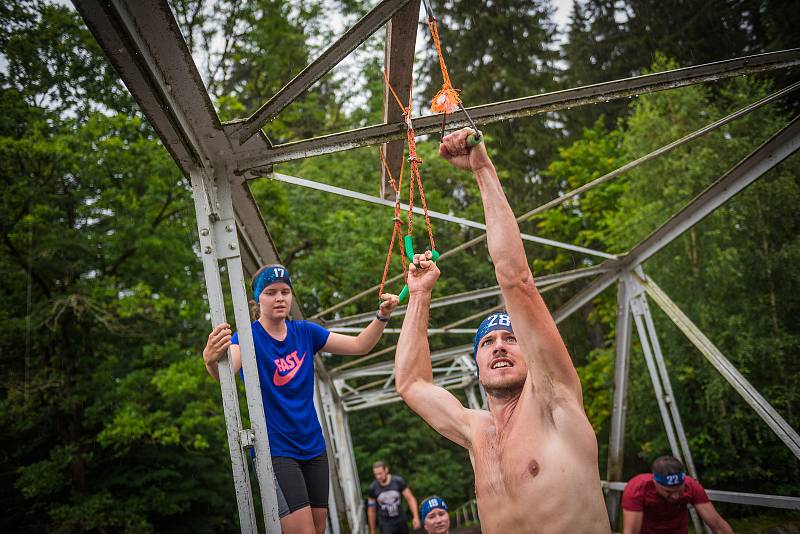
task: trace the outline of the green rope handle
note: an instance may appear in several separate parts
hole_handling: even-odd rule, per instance
[[[483,141],[483,137],[481,132],[476,130],[476,133],[470,134],[467,138],[467,145],[471,147],[479,145]]]
[[[409,262],[413,262],[414,254],[413,239],[411,235],[404,235],[404,249]],[[406,284],[399,295],[399,302],[402,303],[408,299],[409,293],[408,285]],[[435,249],[431,251],[432,255],[431,260],[435,262],[439,259],[440,253]]]

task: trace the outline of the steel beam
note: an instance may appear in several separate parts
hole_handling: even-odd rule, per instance
[[[274,172],[270,178],[280,181],[325,192],[384,206],[394,208],[395,202],[377,197],[318,182]],[[590,255],[607,259],[616,259],[615,255],[576,245],[529,234],[521,233],[521,238],[527,241]],[[486,225],[481,223],[460,217],[450,215],[435,211],[429,209],[428,214],[430,218],[453,223],[486,231]],[[413,213],[424,215],[425,211],[418,206],[413,208]],[[408,204],[400,203],[401,210],[408,211]]]
[[[665,392],[665,388],[662,384],[665,375],[661,374],[662,369],[657,366],[651,343],[655,345],[657,341],[653,332],[646,325],[645,316],[650,316],[643,288],[633,280],[632,286],[635,293],[631,301],[631,309],[648,370],[654,390],[659,409],[673,456],[683,461],[687,467],[685,456],[688,446],[685,450],[682,445],[686,444],[685,435],[681,441],[677,436],[676,425],[672,418],[673,412],[668,408],[674,404]],[[689,510],[696,534],[703,532],[702,523],[694,507],[690,505]],[[692,464],[690,475],[697,479],[697,475]]]
[[[470,115],[477,124],[486,124],[503,120],[597,103],[743,75],[786,68],[800,64],[800,49],[794,49],[750,56],[619,80],[496,103],[468,108]],[[404,138],[405,134],[405,123],[399,122],[393,124],[377,125],[275,146],[263,153],[242,154],[237,165],[240,171],[277,163],[338,152]],[[430,134],[439,130],[441,123],[441,113],[414,118],[414,125],[417,135]],[[449,124],[452,128],[468,126],[466,119],[454,116]]]
[[[627,392],[630,361],[631,323],[631,294],[630,281],[627,276],[620,278],[618,287],[613,394],[613,398],[607,464],[607,478],[611,481],[618,481],[622,479],[623,473],[623,459],[625,424],[627,409]],[[608,493],[606,497],[607,510],[612,528],[617,528],[620,499],[618,494]]]
[[[206,165],[211,156],[207,135],[220,135],[221,127],[181,33],[166,1],[160,0],[143,0],[135,2],[88,0],[74,0],[75,6],[152,126],[185,175],[193,168]],[[150,39],[149,35],[158,35],[159,39]],[[223,135],[218,141],[226,142]]]
[[[383,0],[319,56],[250,117],[241,123],[230,123],[235,125],[235,134],[240,143],[244,143],[304,92],[354,50],[370,36],[381,27],[399,10],[411,0]]]
[[[466,335],[475,335],[475,328],[453,328],[449,329],[443,328],[428,328],[428,335],[451,334]],[[360,333],[364,330],[364,326],[357,327],[335,326],[327,329],[330,331],[338,333],[349,334],[356,334]],[[401,328],[385,328],[383,332],[385,334],[401,334]]]
[[[792,121],[701,193],[686,206],[629,252],[623,260],[627,266],[634,267],[644,262],[731,198],[737,194],[800,148],[800,115]]]
[[[649,278],[639,280],[647,293],[698,349],[703,355],[761,417],[773,431],[790,449],[796,457],[800,458],[800,436],[788,423],[734,366],[722,353],[655,283]]]
[[[647,334],[652,343],[652,349],[656,364],[664,391],[665,402],[669,408],[682,454],[682,459],[690,475],[699,480],[698,474],[694,465],[693,458],[682,422],[677,403],[672,387],[655,327],[646,299],[642,298],[643,317]],[[643,290],[640,284],[636,281],[637,286]],[[638,271],[639,275],[643,276],[643,272]]]
[[[386,29],[385,52],[385,60],[384,64],[389,82],[401,98],[410,93],[412,87],[413,67],[420,12],[420,0],[412,0],[389,20]],[[387,166],[394,177],[398,180],[404,157],[405,141],[400,139],[384,144],[383,148]],[[403,120],[403,112],[397,104],[388,87],[384,83],[383,102],[383,124],[392,124]],[[380,193],[381,198],[389,198],[394,196],[385,167],[380,164],[381,176]]]
[[[394,370],[394,361],[379,362],[371,365],[339,372],[332,372],[331,375],[335,380],[345,380],[357,377],[365,376],[388,375]],[[431,353],[430,359],[432,364],[445,360],[449,360],[462,355],[471,355],[473,348],[473,344],[464,344]]]
[[[357,533],[363,532],[363,508],[357,468],[352,445],[347,417],[342,407],[335,385],[330,379],[320,362],[315,367],[320,371],[320,375],[316,382],[323,382],[322,387],[318,388],[319,410],[324,415],[325,423],[322,428],[328,428],[326,435],[328,446],[328,455],[332,462],[331,469],[331,474],[336,476],[337,493],[341,499],[341,506],[346,516],[350,532]]]
[[[240,432],[243,428],[235,379],[230,362],[230,350],[218,364],[219,379],[230,456],[241,531],[245,533],[254,533],[258,530],[249,474],[247,453],[242,444]],[[203,250],[201,256],[210,310],[212,326],[226,321],[225,300],[220,276],[216,240],[214,234],[209,227],[209,214],[205,200],[205,181],[199,169],[191,174],[197,226],[201,237],[206,236],[208,240],[207,251]]]
[[[596,266],[536,277],[535,281],[537,286],[543,288],[550,285],[573,281],[579,279],[598,275],[606,272],[608,268],[604,264]],[[432,299],[430,306],[431,309],[497,296],[502,294],[500,285],[474,290]],[[362,323],[374,319],[374,311],[326,321],[324,325],[329,328]],[[407,305],[396,307],[393,313],[395,317],[404,315],[407,309]]]
[[[631,310],[638,335],[655,394],[658,407],[673,456],[681,460],[683,456],[675,434],[658,371],[654,359],[647,330],[646,331],[643,318],[644,312],[644,298],[640,291],[644,291],[637,285],[632,283],[632,289],[637,292],[631,298]]]
[[[706,489],[706,492],[710,500],[717,502],[724,502],[754,506],[759,506],[784,509],[796,510],[800,510],[800,498],[796,497],[738,492]],[[610,482],[602,481],[601,483],[604,489],[615,492],[622,492],[627,484],[624,482]]]
[[[342,396],[342,402],[346,411],[356,411],[396,402],[399,402],[401,399],[394,389],[385,389],[381,388],[351,396]],[[440,375],[433,378],[433,383],[438,386],[450,390],[461,389],[470,386],[474,381],[474,374],[467,371],[463,371],[460,373],[447,376]]]

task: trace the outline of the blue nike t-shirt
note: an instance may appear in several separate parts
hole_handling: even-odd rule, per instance
[[[252,323],[255,351],[266,418],[271,455],[289,457],[301,460],[311,459],[323,453],[326,448],[324,439],[313,402],[314,392],[314,354],[324,346],[330,334],[326,329],[312,322],[287,320],[287,337],[282,341],[275,340],[257,320]],[[239,344],[238,332],[232,336],[231,344]]]

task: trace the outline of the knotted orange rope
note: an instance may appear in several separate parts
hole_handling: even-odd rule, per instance
[[[419,170],[422,160],[418,157],[416,149],[415,135],[411,119],[413,87],[409,91],[409,107],[404,106],[396,92],[389,81],[387,71],[383,71],[385,82],[402,111],[407,128],[407,138],[410,167],[409,190],[409,204],[407,216],[408,223],[407,234],[412,236],[413,224],[413,207],[415,183],[419,193],[425,218],[431,249],[435,251],[435,244],[425,195]],[[393,232],[389,255],[393,246],[399,223],[399,215],[400,211],[399,202],[400,183],[395,188],[395,183],[384,157],[382,150],[381,157],[391,184],[396,193],[395,214],[395,232]],[[380,291],[382,295],[389,264],[389,257],[387,257]],[[405,258],[405,252],[401,241],[400,248]],[[401,170],[400,182],[402,179],[404,161]],[[403,265],[404,275],[406,271],[404,259]]]
[[[435,46],[438,57],[443,80],[443,84],[440,90],[434,97],[431,103],[431,111],[435,113],[452,113],[458,110],[461,104],[461,100],[459,96],[459,90],[453,88],[445,62],[443,58],[437,25],[435,17],[429,15],[425,18]]]
[[[379,299],[384,292],[384,288],[396,237],[400,233],[401,223],[400,194],[400,190],[402,186],[402,178],[404,170],[405,161],[402,161],[398,181],[395,182],[384,156],[383,150],[381,146],[380,152],[380,156],[390,182],[391,187],[395,191],[394,226],[380,285],[379,294]],[[406,264],[405,253],[402,240],[398,240],[401,256],[401,263],[404,275],[406,272]]]

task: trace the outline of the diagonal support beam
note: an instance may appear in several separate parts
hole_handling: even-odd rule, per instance
[[[594,276],[606,272],[608,268],[605,264],[541,276],[536,278],[536,284],[538,288],[569,282],[579,279]],[[502,292],[498,284],[490,287],[453,294],[433,299],[430,304],[431,309],[463,303],[485,298],[499,296]],[[327,321],[323,324],[328,328],[362,323],[374,319],[374,311]],[[393,313],[395,317],[401,316],[406,313],[408,305],[397,307]]]
[[[338,40],[327,49],[250,117],[237,127],[234,134],[242,144],[259,131],[264,125],[275,117],[306,90],[334,67],[390,19],[399,10],[411,0],[384,0],[361,19]]]
[[[381,198],[318,182],[274,172],[270,177],[276,180],[304,187],[384,206],[394,208],[395,203]],[[523,240],[534,242],[542,245],[560,248],[607,259],[616,259],[615,255],[581,246],[522,233],[521,236]],[[450,215],[435,211],[429,209],[428,214],[432,219],[436,219],[486,231],[486,224],[459,217]],[[425,215],[424,209],[414,206],[413,213],[420,215]],[[402,202],[400,206],[402,210],[407,211],[409,206]]]
[[[636,246],[624,257],[623,262],[628,266],[633,267],[644,262],[730,199],[800,148],[800,115],[782,129],[711,185],[649,236]]]
[[[758,414],[781,440],[786,444],[796,457],[800,460],[800,436],[789,424],[703,333],[651,279],[646,277],[639,280],[647,293],[698,349],[704,356]]]
[[[725,79],[737,76],[786,68],[800,64],[800,49],[794,49],[750,56],[619,80],[468,108],[469,113],[477,124],[487,124],[508,119],[555,111],[707,82]],[[241,153],[237,164],[239,172],[262,167],[272,164],[342,151],[404,138],[406,125],[402,122],[391,124],[377,125],[280,145],[259,153]],[[415,132],[419,135],[435,133],[439,130],[441,123],[441,114],[421,116],[414,119]],[[454,117],[449,126],[453,128],[469,125],[465,119]]]

